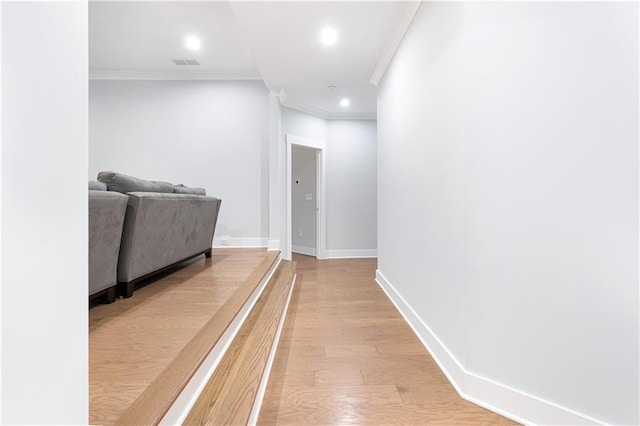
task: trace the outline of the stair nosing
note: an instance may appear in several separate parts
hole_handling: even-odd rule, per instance
[[[268,255],[230,298],[228,302],[219,310],[209,320],[160,374],[125,411],[115,423],[120,425],[146,424],[144,425],[159,424],[198,369],[237,315],[242,309],[266,276],[277,265],[280,258],[280,252],[273,252]]]

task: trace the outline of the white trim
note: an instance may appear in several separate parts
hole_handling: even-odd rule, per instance
[[[377,114],[375,111],[371,112],[329,112],[305,103],[288,100],[283,100],[281,97],[281,102],[283,106],[299,111],[327,120],[377,120]]]
[[[219,237],[213,239],[213,248],[244,247],[250,248],[253,247],[259,247],[261,248],[268,247],[268,239],[260,237],[245,238],[227,237]]]
[[[284,229],[286,218],[283,210],[285,201],[284,198],[285,175],[284,171],[285,149],[282,131],[282,113],[281,102],[277,95],[271,90],[269,96],[269,149],[268,186],[269,190],[268,205],[269,212],[268,245],[269,250],[275,249],[276,243],[279,250],[283,249],[282,245],[286,242],[285,238]],[[282,255],[285,259],[290,259],[290,255],[287,255],[286,250],[283,250]]]
[[[589,416],[558,405],[502,384],[468,371],[463,366],[422,320],[380,271],[376,269],[376,281],[394,304],[461,397],[469,401],[523,424],[596,425],[605,423]]]
[[[360,249],[358,250],[327,250],[327,258],[331,259],[362,258],[377,258],[377,249]]]
[[[291,251],[294,253],[316,257],[316,249],[314,248],[305,247],[301,246],[293,245]]]
[[[285,321],[291,299],[295,284],[297,275],[294,274],[292,281],[277,329],[262,377],[256,395],[250,416],[247,424],[252,426],[257,424],[260,411],[268,383],[269,378],[272,368],[281,334]]]
[[[326,247],[326,225],[327,221],[326,216],[326,158],[325,154],[326,150],[323,148],[316,151],[316,206],[317,210],[316,215],[316,258],[322,260],[327,258]]]
[[[326,143],[325,141],[308,138],[298,136],[290,134],[286,134],[285,137],[288,144],[296,145],[319,150],[326,150]]]
[[[395,31],[378,62],[370,79],[370,81],[373,85],[378,86],[392,60],[404,37],[409,28],[412,21],[417,11],[421,4],[421,1],[406,1],[405,3]]]
[[[638,86],[639,90],[637,95],[640,99],[640,73],[638,73]],[[638,252],[638,272],[640,276],[640,249]],[[640,318],[638,318],[638,338],[640,342]],[[638,32],[638,41],[639,51],[638,53],[640,57],[640,32]],[[639,5],[638,10],[637,22],[640,22],[640,7]],[[636,306],[640,306],[640,290],[638,293],[638,300]],[[638,204],[638,211],[640,211],[640,193],[639,191]],[[638,187],[640,190],[640,174],[638,174],[636,178],[638,179],[639,186]],[[636,160],[640,162],[640,149],[638,152],[638,157]],[[640,122],[640,108],[638,111],[638,122]],[[640,356],[638,362],[638,371],[640,371]],[[639,224],[638,230],[640,230],[640,215],[638,215]],[[640,372],[636,378],[640,383]],[[640,400],[639,403],[639,411],[638,415],[640,418]],[[640,241],[640,235],[636,235],[637,239],[638,237]],[[640,144],[640,141],[637,142]],[[638,247],[635,248],[638,249]],[[639,284],[640,287],[640,281]]]
[[[175,425],[182,424],[218,366],[248,316],[251,312],[275,271],[283,258],[279,256],[277,260],[271,267],[247,301],[229,325],[224,333],[202,363],[159,423],[161,425]]]
[[[267,245],[267,250],[270,251],[279,251],[280,249],[280,240],[268,240]]]
[[[330,112],[329,115],[328,120],[377,120],[377,111],[375,112],[344,112],[340,113],[338,112]]]
[[[5,141],[2,140],[2,103],[2,67],[0,66],[0,271],[2,271],[3,257],[2,253],[3,239],[2,237],[3,233],[2,219],[3,213],[2,192],[2,169],[2,154]],[[2,351],[3,343],[2,344],[3,338],[2,315],[0,315],[0,423],[2,423],[2,393],[3,383],[2,379],[3,373]],[[5,287],[3,285],[2,273],[0,273],[0,308],[2,305],[2,291]],[[0,1],[0,39],[2,32],[2,10],[4,2]],[[0,43],[0,64],[2,63],[2,43]]]
[[[291,233],[292,223],[292,191],[291,187],[292,177],[292,145],[302,146],[316,150],[316,171],[317,175],[316,184],[316,206],[317,210],[316,219],[316,255],[318,259],[327,259],[326,248],[326,164],[325,160],[326,144],[324,141],[305,138],[289,134],[285,134],[285,141],[286,150],[285,155],[285,167],[286,183],[285,191],[286,195],[285,206],[285,211],[286,221],[284,233],[285,237],[285,246],[283,252],[283,257],[288,260],[291,259],[292,244],[292,237]]]
[[[286,99],[281,98],[282,106],[289,108],[309,114],[326,120],[329,119],[329,115],[327,111],[315,107],[307,104],[297,102]]]
[[[196,66],[195,68],[176,70],[89,70],[89,80],[262,80],[261,74],[257,71],[230,71],[224,72],[198,69]]]

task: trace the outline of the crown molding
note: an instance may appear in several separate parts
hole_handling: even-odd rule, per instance
[[[405,1],[398,24],[395,32],[391,38],[377,64],[371,77],[370,81],[373,85],[378,86],[410,26],[414,16],[421,5],[421,1]]]
[[[144,70],[91,70],[89,73],[89,80],[226,80],[230,81],[237,80],[263,80],[258,71],[223,72],[219,72],[195,70],[174,71]],[[272,91],[280,99],[281,105],[293,109],[327,120],[376,120],[377,116],[376,112],[329,112],[319,108],[303,103],[292,101],[286,97],[286,92],[283,88],[276,92]]]
[[[257,70],[243,71],[217,71],[191,69],[187,70],[89,70],[89,80],[263,80],[260,74]]]
[[[328,113],[328,120],[377,120],[377,112],[358,112],[356,113]]]
[[[292,100],[280,98],[282,106],[308,114],[327,120],[377,120],[377,112],[329,112],[319,108],[306,104],[290,101]]]

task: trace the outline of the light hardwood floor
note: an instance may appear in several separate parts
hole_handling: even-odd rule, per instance
[[[509,420],[460,399],[442,373],[386,296],[374,281],[376,261],[372,259],[318,261],[310,257],[295,255],[298,276],[259,420],[261,425],[380,424],[514,424]],[[207,322],[259,267],[268,255],[264,249],[215,249],[211,260],[198,259],[147,286],[136,291],[131,299],[120,299],[113,304],[96,306],[89,311],[90,323],[89,395],[91,424],[114,424],[129,407],[167,367]]]
[[[202,256],[173,271],[169,274],[135,291],[131,299],[120,299],[110,305],[98,305],[89,310],[89,412],[91,424],[114,424],[134,402],[163,373],[176,357],[232,296],[236,295],[243,285],[271,254],[263,249],[215,249],[212,258],[207,260]]]
[[[276,335],[291,288],[294,272],[293,262],[282,261],[241,328],[238,334],[195,403],[183,424],[188,425],[243,425],[249,422],[255,400]]]
[[[510,420],[461,399],[396,309],[374,280],[376,259],[331,260],[321,261],[306,256],[294,255],[298,276],[259,419],[261,425],[431,424],[450,425],[515,424]]]

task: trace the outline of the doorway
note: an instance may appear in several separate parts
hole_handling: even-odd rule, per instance
[[[287,193],[287,206],[286,210],[287,222],[286,226],[287,234],[285,252],[285,258],[291,258],[291,253],[294,252],[314,256],[319,259],[326,259],[325,206],[325,183],[324,162],[325,142],[307,139],[287,134],[285,138],[286,142],[287,177],[286,181]]]
[[[317,194],[317,172],[316,149],[297,145],[292,145],[292,164],[291,198],[292,202],[291,207],[292,227],[290,231],[292,238],[291,252],[316,257],[317,253],[317,228],[316,224],[317,208],[316,204]]]

